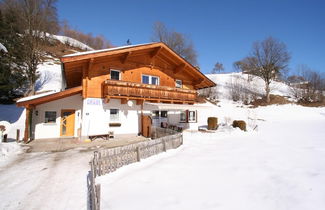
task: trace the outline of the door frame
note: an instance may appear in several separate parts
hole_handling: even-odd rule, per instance
[[[61,113],[60,126],[60,136],[63,137],[70,137],[70,135],[62,135],[62,122],[63,112],[73,112],[73,117],[74,115],[73,119],[73,123],[72,124],[73,128],[73,132],[71,136],[73,137],[75,133],[75,109],[61,109]]]

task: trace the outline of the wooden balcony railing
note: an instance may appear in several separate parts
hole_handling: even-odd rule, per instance
[[[174,88],[163,86],[152,85],[137,83],[121,81],[111,80],[106,80],[103,85],[103,97],[106,98],[114,97],[119,98],[119,97],[123,98],[124,97],[132,99],[140,99],[152,101],[169,101],[187,103],[194,103],[197,98],[197,93],[195,90],[191,90],[178,88]]]

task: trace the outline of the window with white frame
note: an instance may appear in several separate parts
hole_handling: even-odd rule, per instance
[[[159,77],[155,76],[147,75],[142,75],[142,83],[146,84],[159,85]]]
[[[110,121],[120,121],[119,113],[119,109],[110,109]]]
[[[184,122],[189,123],[197,122],[197,111],[193,111],[185,110],[183,111],[181,111],[180,116],[180,122]]]
[[[55,123],[56,121],[56,111],[45,111],[45,123]]]
[[[112,80],[121,80],[121,72],[119,70],[115,70],[111,69],[110,72],[111,81]]]
[[[187,111],[181,111],[180,116],[180,122],[187,122]]]
[[[197,115],[196,111],[188,111],[188,122],[197,122]]]
[[[180,80],[176,79],[175,82],[175,87],[178,88],[182,88],[182,80]]]

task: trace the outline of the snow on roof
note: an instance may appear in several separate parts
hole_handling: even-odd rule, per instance
[[[31,100],[38,98],[39,98],[50,95],[57,93],[56,91],[50,91],[48,92],[47,92],[35,95],[24,97],[18,100],[17,99],[17,103]]]
[[[6,53],[8,53],[8,51],[6,47],[1,43],[0,44],[0,52],[2,50]]]
[[[129,45],[117,47],[105,49],[98,50],[94,50],[85,52],[81,52],[70,54],[69,54],[62,57],[69,57],[83,55],[96,53],[103,52],[112,51],[122,49],[134,47],[147,45],[156,43],[154,42],[150,42],[152,43],[147,43],[135,45]]]

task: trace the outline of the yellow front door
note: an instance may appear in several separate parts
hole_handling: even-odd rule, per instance
[[[74,136],[74,132],[75,116],[75,110],[62,110],[61,113],[61,136]]]

